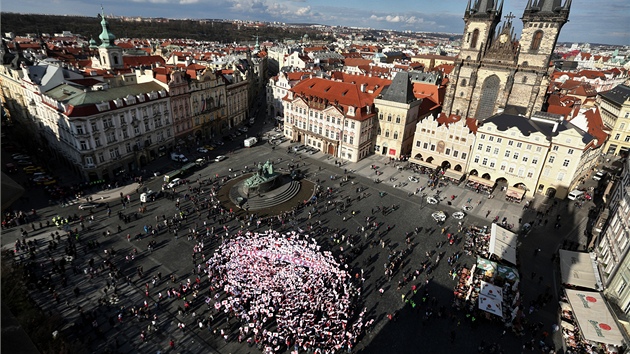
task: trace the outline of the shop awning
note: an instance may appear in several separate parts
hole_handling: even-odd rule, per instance
[[[502,292],[501,288],[487,282],[481,281],[480,286],[479,301],[478,306],[481,310],[492,313],[500,317],[503,317],[502,304],[503,299]]]
[[[566,293],[579,327],[583,336],[586,340],[602,343],[610,344],[618,346],[622,345],[623,337],[603,297],[599,292],[585,291],[566,289]]]
[[[491,188],[495,185],[495,182],[490,180],[485,179],[474,175],[469,175],[468,177],[468,181],[469,181],[483,185],[488,187]]]
[[[602,284],[596,269],[596,265],[594,261],[594,255],[583,252],[577,252],[559,249],[562,283],[597,290],[602,289]]]
[[[444,173],[444,176],[457,180],[461,180],[464,174],[463,172],[457,171],[451,169],[447,169]]]
[[[492,223],[491,230],[491,237],[489,247],[490,252],[500,258],[515,265],[516,263],[517,233],[516,234],[498,226],[496,223]]]
[[[412,162],[417,164],[421,166],[427,167],[433,169],[435,169],[437,166],[434,165],[425,161],[420,160],[412,159]]]
[[[517,187],[512,187],[510,186],[507,188],[506,195],[507,196],[518,199],[522,199],[522,198],[526,191]]]

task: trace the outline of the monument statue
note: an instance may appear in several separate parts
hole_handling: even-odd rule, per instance
[[[274,188],[280,174],[276,173],[273,168],[273,164],[268,160],[263,164],[258,164],[256,172],[244,182],[244,186],[247,192],[258,192],[267,191]]]

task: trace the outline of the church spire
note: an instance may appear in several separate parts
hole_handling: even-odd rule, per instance
[[[105,16],[103,7],[101,5],[101,23],[102,31],[100,35],[99,36],[100,41],[101,39],[101,43],[100,47],[106,47],[104,48],[115,46],[114,42],[115,38],[114,34],[110,32],[108,24],[106,19]]]

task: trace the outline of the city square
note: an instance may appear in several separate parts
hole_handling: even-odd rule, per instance
[[[340,166],[323,154],[307,155],[262,144],[251,148],[235,148],[225,161],[213,163],[187,177],[188,183],[165,191],[166,196],[144,204],[141,213],[137,184],[94,193],[92,199],[108,201],[109,209],[97,209],[93,221],[88,221],[91,213],[75,209],[77,205],[45,207],[36,213],[43,219],[77,213],[86,217],[87,230],[78,231],[76,258],[69,263],[78,273],[69,277],[66,285],[55,288],[55,297],[47,291],[33,291],[33,295],[46,311],[62,314],[67,320],[69,333],[89,340],[94,351],[151,352],[168,349],[172,339],[175,352],[220,352],[245,353],[258,350],[237,330],[242,323],[226,316],[206,303],[209,284],[200,258],[209,259],[221,242],[249,231],[260,232],[266,229],[298,233],[314,239],[323,249],[332,251],[361,290],[354,313],[362,312],[364,323],[371,323],[361,331],[353,351],[376,353],[391,349],[401,352],[431,352],[445,349],[469,352],[485,344],[485,351],[513,352],[532,344],[539,349],[541,339],[548,346],[561,345],[558,338],[551,335],[557,292],[557,270],[552,260],[555,250],[568,241],[583,248],[585,243],[580,226],[586,222],[585,210],[547,200],[531,203],[565,219],[575,218],[576,222],[553,231],[551,225],[534,227],[527,237],[519,237],[519,266],[527,329],[521,338],[499,322],[480,318],[452,308],[454,280],[448,269],[475,264],[475,257],[462,251],[464,234],[454,232],[459,227],[488,227],[494,218],[504,219],[520,228],[519,222],[536,221],[535,212],[499,197],[494,199],[450,183],[436,189],[427,188],[427,177],[399,167],[403,162],[374,159]],[[212,182],[243,173],[245,168],[266,160],[275,162],[276,170],[289,173],[289,165],[301,167],[306,179],[327,193],[313,201],[313,190],[301,191],[297,199],[267,210],[247,212],[223,198],[226,215],[196,212],[192,199],[197,203],[210,196]],[[28,233],[28,240],[38,239],[38,248],[43,253],[53,231],[61,234],[60,246],[66,245],[65,231],[52,226]],[[186,214],[175,234],[163,228],[153,235],[145,229],[181,212]],[[20,235],[17,227],[3,233],[3,248],[11,248]],[[140,186],[158,192],[164,183],[160,175]],[[443,225],[438,225],[430,214],[443,210],[448,217]],[[450,215],[468,205],[462,226]],[[392,258],[401,260],[388,279],[384,271]],[[393,187],[411,175],[418,176],[420,182]],[[459,236],[457,243],[449,244],[442,228]],[[118,194],[131,195],[131,203],[122,208]],[[184,286],[192,289],[198,277],[198,284],[193,293],[175,295]],[[115,216],[120,212],[134,216],[127,224]],[[380,183],[374,183],[373,170],[376,165],[381,172]],[[61,247],[51,252],[52,259],[59,259],[64,253]],[[35,258],[44,267],[52,267],[42,254]],[[434,206],[427,201],[427,196],[435,196],[441,201]],[[453,267],[446,264],[446,259],[458,255]],[[51,274],[51,283],[59,283],[59,275]],[[115,265],[119,275],[102,265]],[[76,222],[69,226],[69,230],[82,229]],[[435,265],[426,272],[426,263]],[[535,309],[528,314],[530,303]]]

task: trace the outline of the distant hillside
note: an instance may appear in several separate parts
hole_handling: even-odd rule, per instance
[[[241,26],[240,31],[237,26],[229,22],[202,22],[198,20],[170,20],[166,23],[148,22],[131,22],[108,18],[110,29],[118,38],[185,38],[198,40],[217,41],[224,43],[250,41],[258,34],[261,42],[266,40],[279,41],[286,39],[300,39],[307,33],[311,39],[320,38],[320,34],[316,30],[305,28],[289,28],[285,30],[278,27],[267,27],[257,28]],[[90,38],[97,38],[101,31],[100,20],[95,17],[21,14],[1,12],[0,21],[2,25],[2,32],[13,32],[20,36],[29,33],[45,33],[52,34],[67,31]]]

